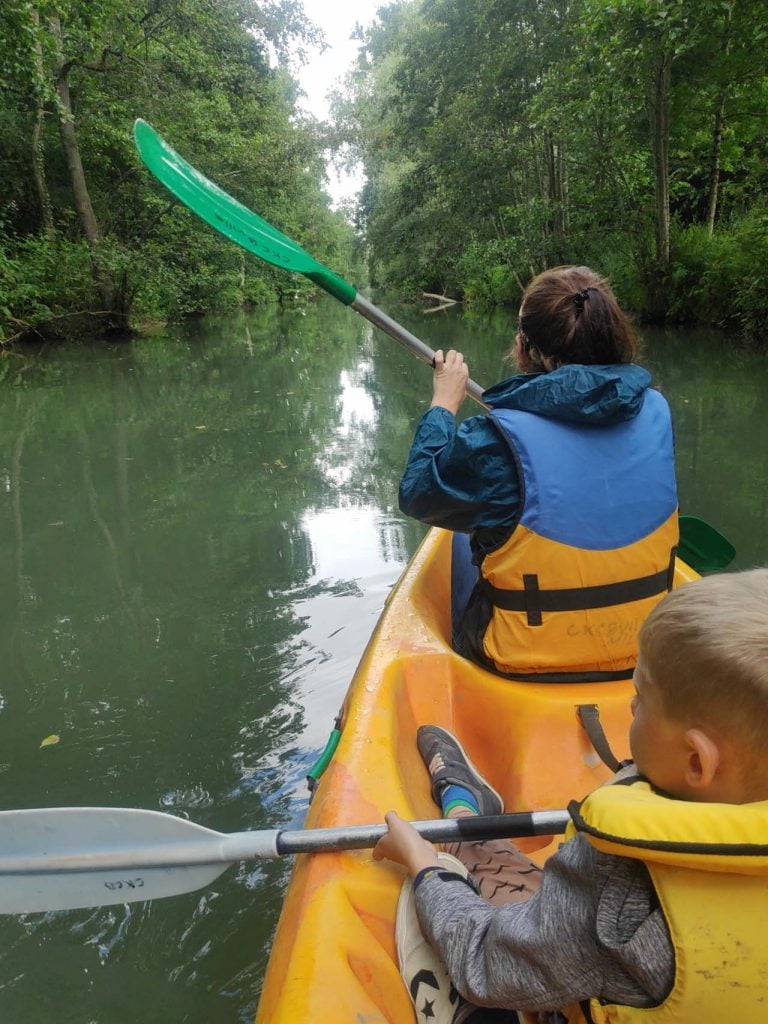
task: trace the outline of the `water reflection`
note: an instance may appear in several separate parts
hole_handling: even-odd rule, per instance
[[[5,650],[9,653],[2,716],[6,807],[86,803],[157,807],[226,831],[300,821],[306,802],[304,777],[324,739],[389,587],[407,558],[412,529],[354,488],[358,465],[387,492],[393,486],[376,469],[378,409],[368,385],[374,372],[371,333],[331,303],[304,317],[292,314],[211,321],[118,349],[59,351],[32,367],[0,414],[5,459],[2,545],[15,582],[0,595]],[[230,871],[203,893],[140,905],[0,920],[0,1007],[5,1019],[35,1021],[71,1005],[78,1020],[237,1020],[251,1015],[288,866],[248,864]],[[61,744],[41,751],[40,740],[55,731]]]
[[[121,347],[53,351],[29,367],[0,403],[0,554],[10,573],[0,593],[0,622],[5,668],[0,684],[0,769],[5,807],[111,804],[162,809],[226,832],[300,822],[306,805],[304,775],[322,746],[388,591],[424,532],[397,512],[397,485],[416,420],[429,401],[429,371],[398,346],[330,299],[307,311],[266,311],[194,323]],[[45,1020],[225,1022],[251,1018],[289,866],[282,862],[238,865],[203,892],[142,905],[0,919],[0,1019],[29,1024]],[[768,439],[764,417],[768,380],[764,358],[723,349],[721,336],[689,332],[649,332],[646,357],[674,407],[682,507],[709,518],[734,539],[742,566],[765,558]],[[509,317],[482,318],[404,310],[395,313],[434,347],[454,345],[468,353],[474,378],[488,384],[509,372],[502,359],[514,329]],[[54,732],[61,743],[41,749],[40,742]]]
[[[330,509],[307,515],[303,522],[309,537],[315,571],[314,582],[295,603],[294,610],[307,623],[303,641],[316,655],[311,672],[301,671],[297,681],[305,716],[303,740],[311,749],[322,746],[331,726],[328,707],[340,707],[357,662],[376,622],[387,593],[407,558],[402,522],[391,517],[382,517],[376,508],[370,506],[354,509]]]

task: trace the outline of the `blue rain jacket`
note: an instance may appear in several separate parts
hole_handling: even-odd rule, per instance
[[[455,418],[446,409],[432,408],[420,419],[399,489],[399,504],[403,513],[431,525],[474,535],[474,545],[480,555],[499,546],[511,532],[520,514],[520,483],[511,451],[498,426],[486,415],[472,416],[457,426]],[[568,364],[548,373],[514,375],[485,391],[483,397],[490,407],[522,410],[572,423],[606,425],[634,418],[642,406],[644,394],[652,380],[647,370],[635,364],[599,365]]]

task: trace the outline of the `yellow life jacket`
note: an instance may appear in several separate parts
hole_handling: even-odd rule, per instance
[[[492,409],[491,416],[511,446],[521,483],[521,517],[506,542],[483,558],[480,586],[489,612],[476,628],[485,632],[471,644],[488,666],[514,679],[542,682],[630,679],[636,662],[636,635],[645,617],[671,587],[679,535],[671,421],[667,403],[658,392],[648,389],[640,412],[632,419],[604,426],[575,424],[518,410]]]
[[[609,785],[592,792],[579,807],[570,809],[577,829],[602,852],[642,860],[647,866],[669,929],[675,956],[675,978],[672,990],[659,1007],[639,1008],[603,1003],[596,999],[564,1011],[570,1023],[587,1021],[596,1024],[695,1024],[763,1024],[768,1018],[768,945],[765,934],[768,917],[768,801],[739,805],[679,801],[659,795],[643,780],[626,785]]]

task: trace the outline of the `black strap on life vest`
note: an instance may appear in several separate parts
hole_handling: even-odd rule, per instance
[[[502,610],[526,613],[528,626],[541,626],[543,612],[566,612],[607,607],[643,600],[667,592],[672,588],[677,547],[671,549],[669,564],[662,571],[646,576],[618,582],[587,587],[541,590],[537,574],[523,574],[523,589],[507,589],[495,587],[484,578],[479,582],[484,593],[493,606]]]
[[[584,1000],[578,1005],[584,1017],[584,1021],[588,1024],[594,1024],[594,1019],[591,1010],[591,1005],[589,1000]]]
[[[543,590],[539,588],[537,574],[527,574],[523,576],[524,590],[512,590],[497,588],[484,579],[481,584],[484,592],[494,606],[503,610],[527,613],[528,625],[533,626],[542,625],[542,612],[565,612],[613,606],[643,600],[667,592],[669,571],[666,567],[661,571],[645,577],[615,583],[576,588]]]

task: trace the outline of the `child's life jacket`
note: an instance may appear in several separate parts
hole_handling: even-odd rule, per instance
[[[768,915],[768,801],[740,805],[683,801],[661,796],[642,780],[626,785],[608,785],[593,792],[579,805],[570,808],[575,826],[599,851],[642,860],[647,866],[669,929],[675,956],[675,981],[671,992],[659,1006],[645,1009],[602,1003],[596,999],[564,1011],[569,1022],[586,1021],[596,1024],[705,1024],[757,1024],[768,1019],[768,957],[765,932]]]

